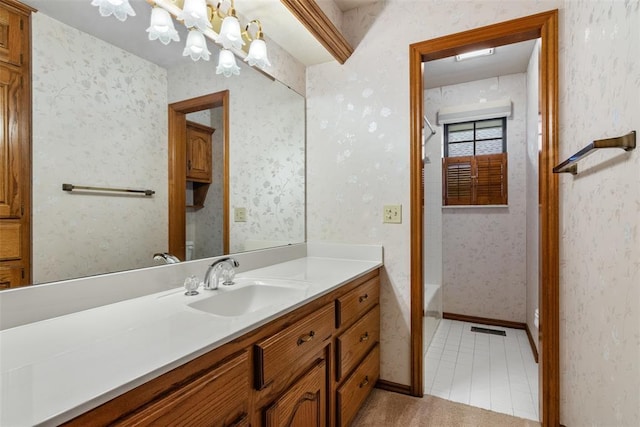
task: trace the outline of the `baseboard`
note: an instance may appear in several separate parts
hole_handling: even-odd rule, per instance
[[[528,338],[535,362],[538,363],[538,354],[534,339],[528,326],[526,323],[517,322],[479,317],[443,312],[443,318],[448,319],[494,326],[505,327],[525,330]]]
[[[375,387],[384,390],[388,391],[407,395],[411,395],[411,388],[409,385],[405,385],[389,381],[379,379],[377,382]]]
[[[535,362],[538,363],[538,353],[536,345],[528,324],[526,324],[525,327],[527,335],[531,348]]]
[[[473,323],[478,323],[486,325],[506,327],[516,329],[526,329],[526,324],[524,323],[497,319],[493,319],[480,317],[457,314],[444,312],[442,317],[445,319],[455,320]]]

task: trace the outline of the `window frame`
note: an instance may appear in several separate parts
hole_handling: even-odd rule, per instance
[[[462,121],[444,124],[444,145],[442,163],[442,207],[478,206],[478,207],[491,205],[508,206],[508,164],[507,141],[507,117],[496,117],[487,119]],[[478,123],[500,120],[502,131],[502,149],[500,153],[482,154],[477,154],[477,142],[496,140],[498,138],[485,138],[477,139]],[[452,144],[473,142],[473,154],[462,156],[449,156],[449,125],[473,124],[473,140],[458,141]],[[468,181],[468,186],[460,187],[459,181],[451,187],[448,180],[450,165],[456,163],[467,164],[468,171],[463,173],[462,182]],[[493,180],[495,186],[495,167],[488,167],[486,161],[495,164],[497,159],[500,163],[499,184],[501,189],[499,195],[494,193],[487,201],[485,195],[478,192],[487,189],[486,183]],[[463,189],[462,193],[454,196],[449,193],[450,189]],[[482,169],[484,173],[480,174],[479,162],[485,165]],[[469,174],[467,178],[463,178],[465,174]],[[480,204],[479,200],[486,200]]]
[[[493,140],[497,138],[489,138],[477,139],[476,136],[478,123],[499,120],[501,121],[502,133],[502,153],[507,153],[507,128],[506,117],[497,117],[493,118],[476,120],[468,120],[452,123],[444,123],[444,153],[443,157],[449,157],[449,126],[469,123],[473,123],[473,140],[468,140],[451,143],[452,144],[473,142],[473,156],[477,156],[476,151],[477,142]]]

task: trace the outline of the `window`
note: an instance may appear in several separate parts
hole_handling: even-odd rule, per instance
[[[507,205],[507,164],[506,141],[506,118],[496,119],[473,121],[445,125],[445,137],[443,167],[443,206],[460,205]]]

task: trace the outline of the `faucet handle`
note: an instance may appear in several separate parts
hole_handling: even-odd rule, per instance
[[[186,278],[184,282],[184,286],[186,290],[185,295],[191,296],[200,294],[197,290],[198,286],[199,288],[200,283],[199,279],[194,275],[191,276]]]
[[[233,285],[234,283],[233,279],[235,278],[235,273],[236,275],[234,268],[230,266],[223,266],[222,269],[221,274],[223,282],[222,283],[223,285],[228,286]]]

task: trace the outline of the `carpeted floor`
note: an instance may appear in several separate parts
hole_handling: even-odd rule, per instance
[[[426,396],[422,399],[381,390],[375,388],[354,420],[352,427],[389,427],[393,426],[404,427],[414,426],[453,427],[533,427],[541,426],[538,422],[527,420],[474,407],[446,400],[432,396]]]

